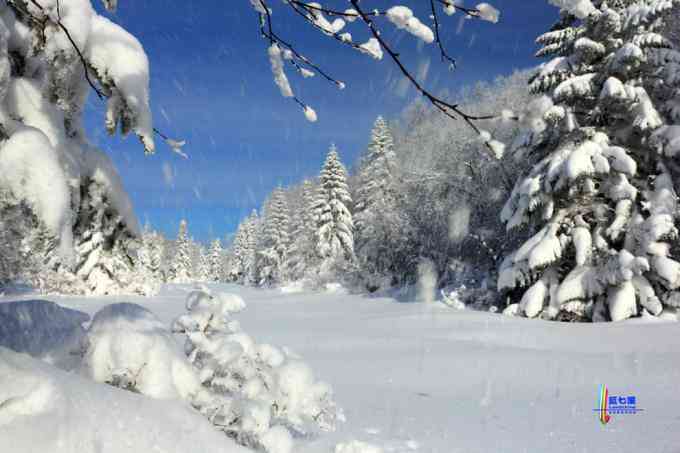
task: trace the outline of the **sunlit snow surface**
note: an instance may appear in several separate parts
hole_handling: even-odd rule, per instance
[[[336,444],[353,445],[357,441],[381,447],[383,452],[630,452],[677,452],[680,439],[677,427],[680,423],[680,325],[674,322],[587,324],[571,324],[512,318],[496,314],[452,310],[440,303],[408,303],[335,293],[321,295],[225,286],[219,289],[241,293],[248,307],[237,316],[244,329],[263,342],[286,346],[304,357],[319,377],[331,383],[348,420],[334,433],[315,439],[298,439],[295,452],[332,452]],[[187,287],[167,288],[156,298],[46,298],[67,307],[93,314],[104,305],[123,300],[142,304],[168,324],[183,311]],[[597,408],[599,385],[606,384],[611,395],[635,395],[642,412],[635,415],[613,415],[608,425],[602,426],[593,410]],[[104,433],[118,423],[113,412],[94,424]],[[0,451],[21,452],[15,448],[5,450],[12,424],[0,427]],[[41,415],[32,426],[28,418],[13,421],[40,433],[46,417]],[[75,424],[87,418],[88,405],[70,408]],[[120,436],[128,429],[138,433],[144,426],[124,420]],[[77,452],[98,451],[93,440]],[[117,404],[125,406],[138,395],[127,396]],[[68,420],[52,416],[51,423],[69,424]]]

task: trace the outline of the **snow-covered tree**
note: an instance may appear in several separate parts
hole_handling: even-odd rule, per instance
[[[239,226],[232,246],[232,255],[230,263],[230,279],[233,281],[246,284],[255,282],[256,272],[255,261],[258,232],[260,221],[257,211],[253,210],[250,216],[243,220]]]
[[[180,221],[178,233],[175,243],[175,250],[173,259],[171,265],[171,281],[175,283],[189,283],[192,279],[192,256],[190,242],[188,235],[187,221],[183,219]]]
[[[225,262],[224,251],[222,247],[221,241],[217,238],[212,241],[208,256],[209,266],[209,281],[220,282],[224,280],[225,270]]]
[[[283,282],[286,277],[288,266],[289,232],[289,213],[284,191],[280,187],[274,190],[270,198],[265,205],[262,230],[257,252],[258,268],[258,285],[269,285]]]
[[[221,430],[241,444],[271,453],[291,451],[293,433],[307,435],[319,431],[333,431],[337,422],[344,419],[342,412],[335,404],[331,387],[326,383],[316,380],[309,366],[300,360],[269,344],[260,344],[242,330],[233,316],[245,308],[245,303],[237,294],[212,294],[205,290],[191,292],[187,298],[187,313],[174,321],[173,331],[187,335],[185,350],[191,363],[196,367],[200,381],[207,391],[193,400],[193,404]]]
[[[329,270],[331,266],[337,264],[342,266],[344,262],[351,262],[354,258],[353,222],[351,213],[352,201],[347,182],[347,174],[345,168],[341,162],[335,146],[332,144],[319,177],[319,184],[314,203],[314,214],[316,222],[316,243],[317,253],[322,262],[321,271]]]
[[[389,252],[393,245],[390,236],[394,231],[392,227],[394,220],[389,217],[397,211],[396,200],[397,194],[394,180],[396,169],[393,137],[388,125],[382,117],[378,117],[371,133],[371,138],[366,153],[362,156],[361,160],[354,193],[354,210],[353,217],[355,229],[355,244],[356,254],[362,267],[362,272],[374,275],[385,274],[392,265]]]
[[[151,229],[150,225],[146,224],[141,237],[141,246],[138,255],[138,261],[149,273],[151,278],[162,283],[163,279],[162,269],[165,244],[165,238],[159,233]]]
[[[131,231],[124,218],[113,208],[110,196],[110,189],[104,181],[91,180],[85,184],[86,190],[82,193],[81,204],[75,229],[76,271],[78,276],[84,280],[90,292],[94,294],[113,294],[127,291],[135,281],[134,266],[135,239],[138,233],[138,226],[134,223],[134,231]]]
[[[136,133],[147,153],[154,152],[153,129],[149,104],[149,76],[148,59],[140,43],[122,28],[95,12],[89,1],[70,2],[53,0],[27,1],[11,0],[0,5],[0,140],[0,189],[7,191],[27,207],[36,218],[41,231],[27,231],[27,235],[40,235],[51,245],[46,269],[59,271],[54,276],[64,279],[44,287],[45,280],[36,284],[47,291],[113,293],[139,291],[132,277],[135,243],[139,230],[129,200],[108,157],[89,143],[83,126],[82,115],[91,87],[101,98],[108,98],[105,123],[109,132]]]
[[[316,232],[314,216],[314,195],[315,191],[313,183],[309,180],[305,180],[302,184],[293,209],[291,217],[291,240],[288,254],[289,260],[288,270],[292,279],[297,280],[304,278],[307,273],[308,269],[313,268],[316,261]]]
[[[418,278],[418,265],[425,260],[431,261],[436,271],[438,285],[465,285],[469,288],[493,286],[499,258],[505,250],[512,250],[524,237],[524,231],[515,231],[508,237],[498,214],[510,193],[515,180],[531,166],[529,159],[516,159],[509,153],[502,153],[502,145],[495,148],[500,154],[493,154],[475,132],[460,122],[453,122],[420,100],[415,100],[394,124],[395,152],[397,158],[396,209],[381,211],[388,217],[377,225],[387,242],[380,244],[384,251],[383,262],[389,264],[388,272],[372,276],[365,270],[361,270],[365,286],[374,287],[415,283]],[[518,133],[518,122],[513,119],[516,115],[510,110],[529,103],[533,99],[527,84],[531,72],[519,71],[507,76],[500,76],[490,83],[479,82],[461,89],[455,98],[465,111],[478,114],[488,111],[501,112],[501,118],[480,121],[479,126],[492,132],[494,137],[506,143],[512,142]]]
[[[669,12],[677,1],[620,0],[614,1],[551,1],[561,7],[561,18],[552,30],[538,38],[540,56],[553,56],[530,81],[532,90],[546,95],[529,106],[523,121],[527,131],[514,142],[514,153],[520,158],[537,160],[530,172],[518,181],[501,215],[510,229],[527,224],[535,234],[504,260],[498,283],[499,290],[521,289],[520,312],[527,316],[621,320],[645,311],[655,315],[680,305],[680,268],[678,242],[678,213],[675,181],[680,109],[679,82],[680,54],[663,32],[668,29]]]

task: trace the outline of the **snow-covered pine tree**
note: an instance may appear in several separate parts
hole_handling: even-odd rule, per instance
[[[529,173],[518,181],[501,215],[510,229],[527,224],[536,233],[502,262],[498,285],[500,290],[520,289],[524,293],[519,303],[520,312],[527,316],[621,320],[645,312],[658,316],[664,310],[680,306],[680,248],[678,244],[678,213],[673,159],[678,152],[679,121],[680,54],[662,32],[667,29],[668,12],[678,1],[619,0],[611,1],[551,1],[561,7],[561,21],[549,32],[538,38],[541,54],[555,57],[541,67],[531,82],[531,89],[547,95],[530,105],[524,120],[526,130],[513,145],[517,156],[537,162]]]
[[[141,140],[147,152],[154,152],[153,129],[148,101],[148,60],[139,42],[122,28],[95,12],[89,1],[71,2],[59,10],[59,1],[41,0],[40,2],[8,1],[0,5],[0,114],[2,125],[2,144],[0,148],[0,188],[9,191],[26,205],[41,223],[49,241],[57,244],[49,259],[65,278],[61,292],[130,292],[130,248],[138,232],[135,218],[115,170],[104,153],[89,144],[83,127],[82,116],[90,88],[87,80],[94,80],[109,97],[105,126],[112,135],[119,125],[123,134],[133,131]],[[62,26],[69,30],[68,37]]]
[[[243,254],[244,283],[251,284],[257,284],[257,278],[256,255],[262,228],[262,224],[261,219],[256,210],[253,210],[246,223],[246,235],[245,246]]]
[[[259,219],[257,211],[253,210],[250,216],[243,220],[239,225],[232,246],[231,259],[229,265],[230,271],[229,280],[244,284],[254,283],[256,275],[255,257],[257,244],[257,233],[259,226]]]
[[[316,222],[316,250],[321,262],[320,271],[326,272],[336,265],[343,267],[345,263],[353,261],[354,255],[353,222],[351,213],[352,201],[347,182],[347,173],[339,158],[335,145],[331,146],[319,177],[319,183],[314,204],[314,214]]]
[[[163,260],[165,245],[165,239],[161,234],[156,231],[151,230],[150,226],[146,226],[142,234],[142,245],[145,257],[142,264],[149,270],[153,279],[160,282],[164,281],[162,272],[163,264]]]
[[[198,393],[192,403],[221,430],[241,444],[268,453],[291,452],[292,434],[312,435],[319,431],[333,431],[338,421],[344,420],[344,415],[334,402],[332,387],[316,379],[308,364],[272,345],[259,343],[240,328],[239,322],[232,316],[245,308],[245,303],[237,294],[214,294],[204,291],[194,291],[188,295],[186,303],[187,313],[176,319],[172,327],[174,332],[185,334],[187,338],[185,348],[189,360],[195,367],[205,391]]]
[[[218,237],[212,241],[210,248],[208,260],[209,260],[209,281],[220,282],[224,280],[224,250]]]
[[[376,284],[369,280],[388,274],[391,266],[390,251],[393,247],[392,234],[395,221],[391,216],[396,212],[396,191],[394,180],[396,170],[393,137],[387,124],[380,115],[375,122],[368,147],[365,154],[361,159],[354,198],[355,206],[353,217],[355,228],[355,250],[364,277],[371,288]]]
[[[370,222],[375,210],[375,206],[381,204],[390,204],[393,200],[394,196],[393,177],[395,169],[395,163],[394,144],[392,134],[385,120],[380,115],[375,122],[371,134],[371,138],[365,154],[361,159],[354,199],[355,204],[353,217],[354,221],[357,249],[361,248],[361,243],[364,239],[363,230],[370,227]],[[370,232],[366,232],[366,239],[370,238]]]
[[[314,209],[314,186],[311,180],[305,180],[300,190],[300,196],[295,206],[294,215],[291,215],[291,240],[288,254],[289,260],[289,270],[291,279],[296,280],[302,279],[306,274],[308,269],[314,266],[316,259],[316,253]]]
[[[248,220],[246,217],[238,226],[231,248],[229,268],[229,281],[237,282],[241,282],[245,273],[245,256],[247,249],[248,236],[247,227]]]
[[[279,284],[285,280],[288,267],[289,231],[289,213],[284,190],[279,187],[273,191],[272,195],[265,205],[262,233],[258,251],[258,284],[263,285]]]
[[[90,293],[101,295],[125,292],[148,292],[139,289],[134,272],[134,255],[133,251],[136,247],[137,225],[133,233],[126,225],[124,218],[112,209],[109,188],[100,181],[93,180],[83,185],[86,189],[82,194],[78,220],[74,228],[76,244],[76,271],[78,276],[84,280]]]
[[[188,234],[187,220],[183,219],[180,222],[177,238],[175,242],[175,251],[173,260],[171,264],[171,278],[173,283],[189,283],[192,278],[192,260],[191,249]]]

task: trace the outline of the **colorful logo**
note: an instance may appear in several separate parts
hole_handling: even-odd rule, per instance
[[[637,398],[633,395],[626,396],[620,395],[610,395],[607,385],[601,385],[599,393],[599,406],[593,411],[598,412],[599,421],[604,425],[608,423],[611,419],[611,414],[627,414],[625,415],[635,414],[643,410],[643,409],[637,407]]]
[[[610,421],[611,417],[608,412],[608,389],[606,385],[601,385],[600,387],[599,412],[599,417],[600,421],[603,425],[606,424]]]

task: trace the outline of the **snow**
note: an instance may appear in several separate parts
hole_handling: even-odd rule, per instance
[[[388,20],[394,24],[397,28],[405,30],[418,38],[428,44],[434,42],[434,34],[431,29],[422,23],[418,18],[414,16],[413,11],[409,8],[405,6],[396,6],[389,8],[386,12],[386,16]]]
[[[31,127],[20,127],[4,144],[0,151],[0,186],[12,191],[17,197],[25,200],[39,218],[56,237],[60,238],[62,254],[69,257],[72,253],[72,241],[70,195],[67,179],[58,160],[57,155],[46,135],[39,130]]]
[[[344,409],[348,420],[333,433],[294,440],[294,451],[302,453],[332,452],[342,445],[345,453],[369,443],[376,452],[420,452],[504,452],[549,451],[553,453],[616,451],[673,451],[677,437],[675,419],[680,397],[675,390],[680,369],[680,342],[676,323],[646,323],[633,320],[616,323],[584,324],[555,323],[466,310],[457,312],[442,304],[399,303],[393,299],[355,295],[301,292],[287,295],[278,290],[259,290],[228,285],[213,287],[239,294],[249,306],[238,316],[243,328],[265,344],[284,345],[302,355],[314,371],[334,386],[335,398]],[[96,452],[99,444],[105,453],[131,450],[124,443],[140,447],[134,451],[153,451],[154,444],[168,453],[237,451],[221,432],[216,436],[209,425],[176,402],[150,399],[68,375],[19,357],[32,373],[51,376],[58,392],[67,396],[53,403],[51,412],[21,416],[0,427],[0,451],[22,452]],[[608,384],[611,393],[635,394],[644,413],[617,417],[602,427],[593,411],[600,383]],[[156,314],[166,326],[183,311],[189,286],[170,286],[154,298],[130,297]],[[59,304],[92,314],[116,298],[50,297]],[[0,400],[4,401],[11,388],[22,383],[19,376],[7,387],[1,376]],[[23,390],[40,387],[33,379],[14,394],[28,394]],[[0,368],[11,362],[5,353],[0,353]],[[54,448],[60,435],[65,445]],[[0,408],[2,421],[10,413]]]
[[[41,300],[27,300],[0,304],[0,345],[18,352],[23,352],[63,368],[71,368],[73,361],[73,354],[80,351],[85,339],[85,331],[81,324],[89,321],[90,317],[82,312],[62,307],[52,302]]]
[[[487,3],[479,3],[475,8],[478,12],[480,19],[493,23],[498,23],[500,16],[500,12],[495,8],[491,5]]]
[[[278,86],[283,97],[293,97],[294,95],[286,75],[284,71],[284,67],[281,48],[275,43],[269,47],[268,52],[272,71],[276,85]]]
[[[378,40],[375,38],[370,38],[368,41],[360,45],[360,50],[365,53],[378,60],[381,60],[383,56],[383,51]]]
[[[334,452],[337,453],[382,453],[383,451],[380,447],[357,440],[353,440],[345,443],[340,443],[336,445]]]
[[[245,453],[249,451],[237,445],[213,428],[208,421],[185,404],[175,401],[156,400],[105,385],[96,383],[72,373],[68,373],[31,358],[0,347],[0,436],[0,451],[18,453],[40,452],[61,453],[128,453],[132,451],[183,453],[194,451],[205,453]]]
[[[130,385],[142,394],[156,398],[173,399],[188,399],[199,391],[200,382],[197,375],[170,334],[168,325],[161,322],[148,310],[138,305],[129,303],[120,303],[107,306],[95,314],[88,331],[88,345],[83,361],[83,372],[97,382],[117,382],[123,386]]]
[[[312,108],[308,106],[305,106],[304,111],[305,116],[308,121],[313,123],[317,121],[317,115],[316,111]]]
[[[102,16],[94,15],[87,45],[82,52],[105,85],[112,85],[112,96],[108,99],[107,127],[110,133],[116,130],[116,124],[128,122],[143,144],[147,153],[153,153],[154,149],[152,117],[149,105],[149,64],[147,56],[138,40],[124,29]]]
[[[580,19],[585,19],[589,15],[595,11],[596,9],[591,2],[591,0],[549,0],[550,3],[557,7],[564,9],[575,16]]]

